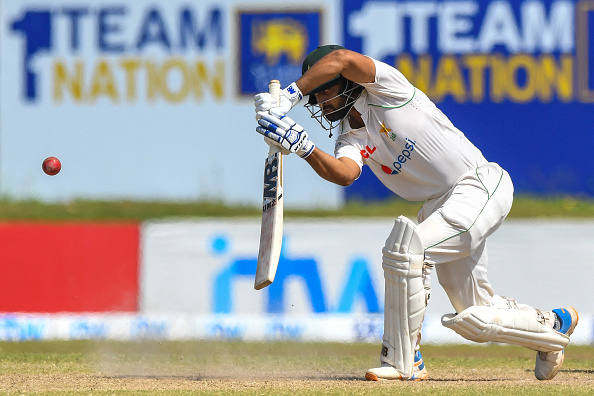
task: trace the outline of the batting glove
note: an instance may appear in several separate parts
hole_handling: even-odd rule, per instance
[[[290,151],[288,150],[279,143],[278,142],[273,140],[266,136],[264,136],[264,140],[272,150],[272,148],[276,148],[281,151],[279,152],[283,155],[289,155]]]
[[[272,149],[272,148],[276,148],[280,151],[282,155],[289,155],[291,152],[284,147],[277,141],[270,138],[264,134],[264,140],[267,145]],[[260,112],[256,114],[256,119],[258,120],[262,118],[265,114],[271,114],[269,113],[271,112],[268,111],[264,112]]]
[[[277,143],[291,153],[295,153],[302,158],[306,158],[312,153],[315,148],[315,144],[308,138],[308,134],[301,126],[297,124],[291,119],[281,114],[276,108],[270,112],[264,113],[258,113],[257,117],[259,125],[256,129],[256,131],[272,141]]]
[[[279,103],[278,107],[276,102],[270,93],[260,93],[254,96],[255,113],[267,112],[274,108],[284,116],[296,105],[300,102],[303,97],[302,93],[295,83],[292,83],[286,88],[280,91]]]

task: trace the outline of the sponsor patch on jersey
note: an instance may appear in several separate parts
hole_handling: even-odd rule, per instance
[[[381,167],[384,172],[391,175],[399,174],[403,171],[403,167],[406,162],[412,160],[413,158],[412,156],[415,149],[416,141],[413,141],[405,137],[405,148],[401,152],[396,158],[396,161],[393,162],[391,166],[382,165]]]

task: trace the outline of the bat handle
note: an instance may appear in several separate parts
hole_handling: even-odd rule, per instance
[[[269,92],[272,96],[276,102],[276,106],[279,106],[280,102],[280,92],[281,88],[280,81],[278,80],[271,80],[269,83]],[[280,151],[280,147],[275,146],[271,146],[268,155],[270,156]]]
[[[269,92],[273,97],[276,102],[276,106],[279,106],[280,98],[280,89],[281,85],[279,80],[271,80],[269,83]]]
[[[268,157],[269,157],[281,151],[281,148],[275,145],[271,145],[268,152]]]

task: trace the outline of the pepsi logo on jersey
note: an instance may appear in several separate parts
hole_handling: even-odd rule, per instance
[[[412,160],[411,156],[415,148],[416,142],[409,139],[405,138],[406,142],[405,147],[398,156],[396,161],[392,164],[393,168],[383,165],[381,167],[384,172],[392,175],[401,173],[403,164],[408,160]]]

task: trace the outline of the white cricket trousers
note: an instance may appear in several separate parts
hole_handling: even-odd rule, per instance
[[[498,229],[511,209],[513,198],[513,185],[509,174],[496,163],[487,163],[461,176],[448,193],[426,202],[418,214],[419,230],[425,249],[425,259],[426,263],[435,265],[435,270],[440,284],[447,294],[456,312],[461,312],[471,306],[489,306],[494,305],[493,299],[494,293],[487,276],[487,253],[486,238]]]

